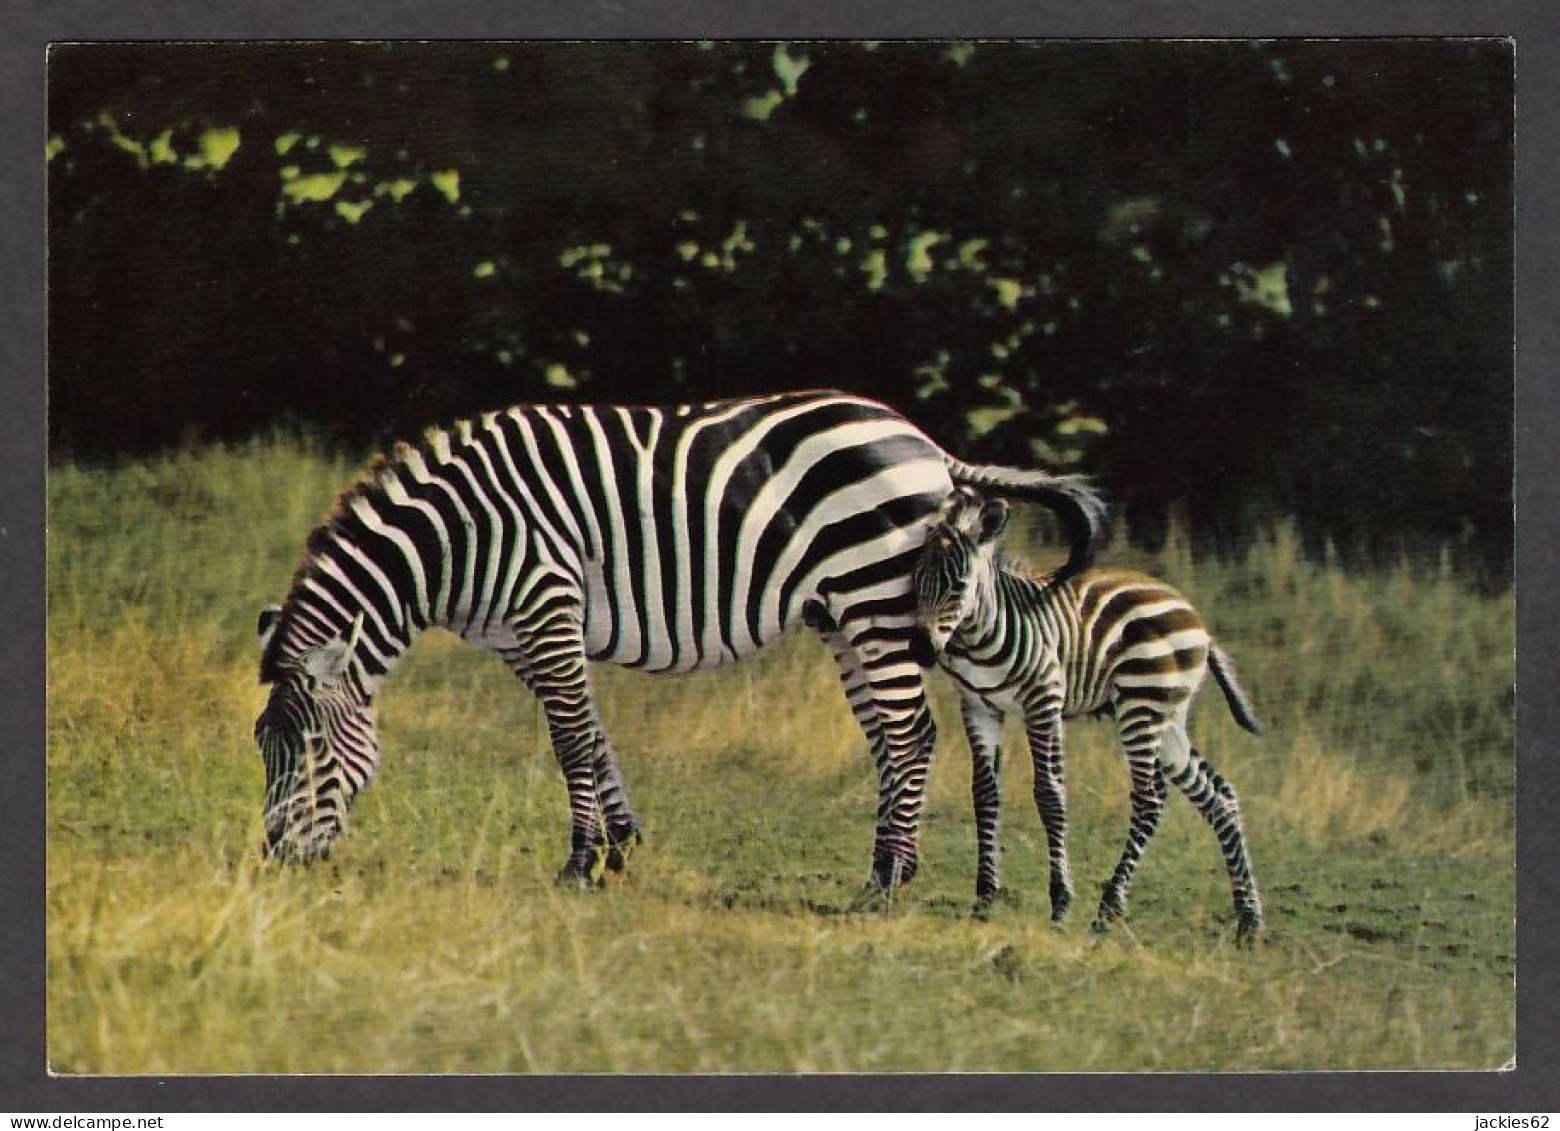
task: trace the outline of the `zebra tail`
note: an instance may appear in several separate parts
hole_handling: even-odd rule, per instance
[[[1265,729],[1255,715],[1251,702],[1238,680],[1234,664],[1229,655],[1216,645],[1211,645],[1209,655],[1210,667],[1224,695],[1232,715],[1240,726],[1255,735],[1262,735]]]
[[[992,465],[969,464],[949,456],[945,462],[955,484],[983,489],[988,492],[1037,502],[1054,511],[1062,522],[1070,543],[1069,559],[1053,580],[1061,581],[1089,567],[1109,541],[1110,531],[1106,504],[1084,476]]]

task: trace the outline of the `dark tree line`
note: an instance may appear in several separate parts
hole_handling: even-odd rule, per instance
[[[679,400],[832,384],[890,401],[970,458],[1080,466],[1099,475],[1140,536],[1152,538],[1174,511],[1204,536],[1239,540],[1266,514],[1294,514],[1311,539],[1363,556],[1445,544],[1498,573],[1510,566],[1512,441],[1512,55],[1505,43],[1412,41],[1280,43],[155,45],[61,47],[50,60],[50,438],[56,458],[121,459],[195,439],[234,440],[280,426],[304,426],[353,447],[520,400]]]

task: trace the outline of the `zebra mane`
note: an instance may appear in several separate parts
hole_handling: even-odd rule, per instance
[[[452,435],[468,440],[471,435],[471,422],[462,419],[447,429],[430,426],[417,444],[397,440],[389,452],[377,455],[338,496],[306,538],[301,559],[289,583],[280,618],[262,653],[260,668],[260,682],[275,682],[281,675],[282,648],[297,600],[307,581],[317,573],[322,555],[344,531],[352,503],[360,498],[384,492],[408,459],[415,455],[427,458],[441,442],[447,445]]]

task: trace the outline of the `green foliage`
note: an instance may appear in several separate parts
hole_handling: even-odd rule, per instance
[[[299,420],[348,445],[418,432],[429,422],[529,399],[674,400],[822,385],[840,385],[904,408],[960,455],[1011,462],[1072,461],[1100,475],[1143,538],[1162,538],[1169,513],[1235,546],[1265,506],[1294,514],[1313,553],[1330,541],[1353,558],[1379,561],[1429,543],[1507,576],[1511,541],[1511,54],[1494,40],[1252,43],[725,43],[331,45],[73,45],[50,55],[51,437],[58,453],[98,459],[153,451],[195,434],[230,440]]]
[[[263,869],[256,860],[263,775],[250,733],[265,693],[256,683],[255,611],[283,594],[305,536],[353,472],[317,444],[274,437],[231,448],[195,447],[111,471],[64,463],[49,479],[49,1059],[63,1073],[980,1071],[1496,1068],[1513,1055],[1513,861],[1512,596],[1476,594],[1449,567],[1353,574],[1307,560],[1289,524],[1275,523],[1241,556],[1211,557],[1175,533],[1159,553],[1121,555],[1172,580],[1197,603],[1235,659],[1271,734],[1259,741],[1237,729],[1210,688],[1193,724],[1197,739],[1241,790],[1272,927],[1254,951],[1235,950],[1218,848],[1188,807],[1174,800],[1142,870],[1128,926],[1096,941],[1080,920],[1056,931],[1045,920],[1045,849],[1017,733],[1009,735],[1005,845],[1013,902],[985,922],[970,918],[974,852],[968,762],[951,687],[936,683],[934,708],[944,736],[925,819],[922,874],[886,916],[842,913],[865,872],[875,796],[871,767],[822,644],[801,633],[758,661],[704,675],[657,679],[609,668],[595,674],[649,840],[623,882],[584,898],[551,885],[568,839],[565,798],[537,708],[501,666],[438,633],[418,642],[381,697],[386,762],[333,861],[306,869]],[[1127,824],[1127,784],[1109,725],[1079,721],[1067,730],[1075,864],[1081,895],[1109,873]],[[1039,530],[1016,527],[1013,538],[1047,560]]]

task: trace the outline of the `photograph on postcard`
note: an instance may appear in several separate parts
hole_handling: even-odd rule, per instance
[[[62,43],[48,59],[48,1060],[57,1075],[1098,1072],[1502,1069],[1514,1060],[1513,48],[1505,39],[1332,40]]]

